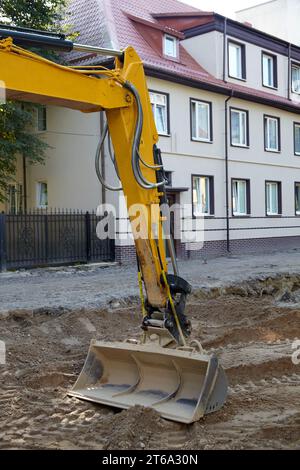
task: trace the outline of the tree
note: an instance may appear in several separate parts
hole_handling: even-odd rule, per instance
[[[33,122],[35,114],[33,105],[28,104],[24,105],[20,103],[10,101],[0,107],[0,200],[4,201],[6,197],[7,189],[8,184],[13,182],[13,178],[15,174],[18,154],[23,156],[28,163],[43,163],[45,155],[45,150],[49,147],[38,135],[30,131],[34,124]]]
[[[28,163],[42,163],[45,158],[45,153],[48,145],[33,131],[37,105],[26,103],[8,101],[5,105],[0,105],[0,202],[6,200],[8,185],[14,182],[18,155],[22,155]],[[44,30],[59,31],[67,3],[67,0],[1,0],[0,7],[0,15],[1,21],[11,25],[22,27]],[[52,54],[51,59],[55,58]]]
[[[66,0],[2,0],[0,7],[0,14],[6,22],[10,22],[17,26],[27,28],[31,28],[43,30],[56,30],[59,26],[64,14],[66,5]]]

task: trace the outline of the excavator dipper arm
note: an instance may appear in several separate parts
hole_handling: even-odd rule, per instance
[[[17,100],[65,107],[87,113],[101,111],[106,113],[107,127],[96,152],[96,164],[99,159],[100,149],[108,129],[113,146],[115,165],[125,196],[137,254],[143,311],[142,328],[144,332],[140,343],[107,343],[92,341],[84,367],[70,394],[80,398],[123,408],[127,408],[137,403],[153,407],[163,416],[182,422],[192,422],[204,415],[221,407],[226,397],[226,379],[216,357],[204,355],[201,346],[196,344],[187,346],[186,339],[191,333],[190,323],[184,314],[186,298],[192,289],[185,280],[179,277],[172,241],[168,240],[174,274],[168,274],[161,205],[167,203],[165,188],[165,178],[160,151],[157,147],[158,135],[154,121],[142,62],[135,50],[130,46],[122,51],[108,50],[91,46],[75,45],[60,35],[16,28],[0,27],[0,80],[5,88],[7,98]],[[19,46],[30,46],[67,51],[75,50],[115,57],[114,68],[108,69],[101,65],[69,67],[55,63]],[[146,295],[143,299],[143,283]]]

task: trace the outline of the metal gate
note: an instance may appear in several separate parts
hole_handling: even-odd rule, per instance
[[[97,239],[96,227],[101,218],[94,213],[86,212],[86,213],[70,211],[54,211],[56,212],[40,213],[35,212],[24,214],[0,214],[0,270],[75,263],[80,262],[115,261],[115,246],[114,239],[108,238],[104,240]]]

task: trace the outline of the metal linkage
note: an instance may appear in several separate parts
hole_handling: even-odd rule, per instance
[[[66,35],[45,31],[16,27],[5,25],[0,25],[0,39],[11,37],[16,45],[24,47],[23,46],[49,49],[64,52],[71,52],[72,50],[80,52],[88,52],[105,56],[122,57],[124,52],[118,50],[74,43],[66,38]]]

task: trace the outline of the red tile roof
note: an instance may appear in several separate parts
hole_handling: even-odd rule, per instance
[[[292,102],[286,98],[273,94],[236,84],[226,83],[212,76],[197,62],[191,56],[181,44],[179,48],[179,61],[174,61],[166,58],[147,42],[137,29],[133,17],[138,18],[149,25],[161,26],[158,19],[168,14],[186,14],[190,15],[194,13],[199,16],[201,11],[175,0],[72,0],[70,7],[71,15],[67,22],[74,25],[74,30],[81,32],[75,42],[91,45],[121,49],[129,45],[135,48],[144,62],[146,68],[155,70],[187,80],[191,80],[194,84],[215,86],[218,91],[228,95],[232,92],[244,95],[250,99],[263,99],[273,102],[274,106],[283,107],[293,107],[300,112],[300,104]],[[73,55],[72,62],[83,64],[90,64],[99,62],[99,57],[92,55],[86,56],[77,53]],[[208,12],[202,12],[205,16]]]

